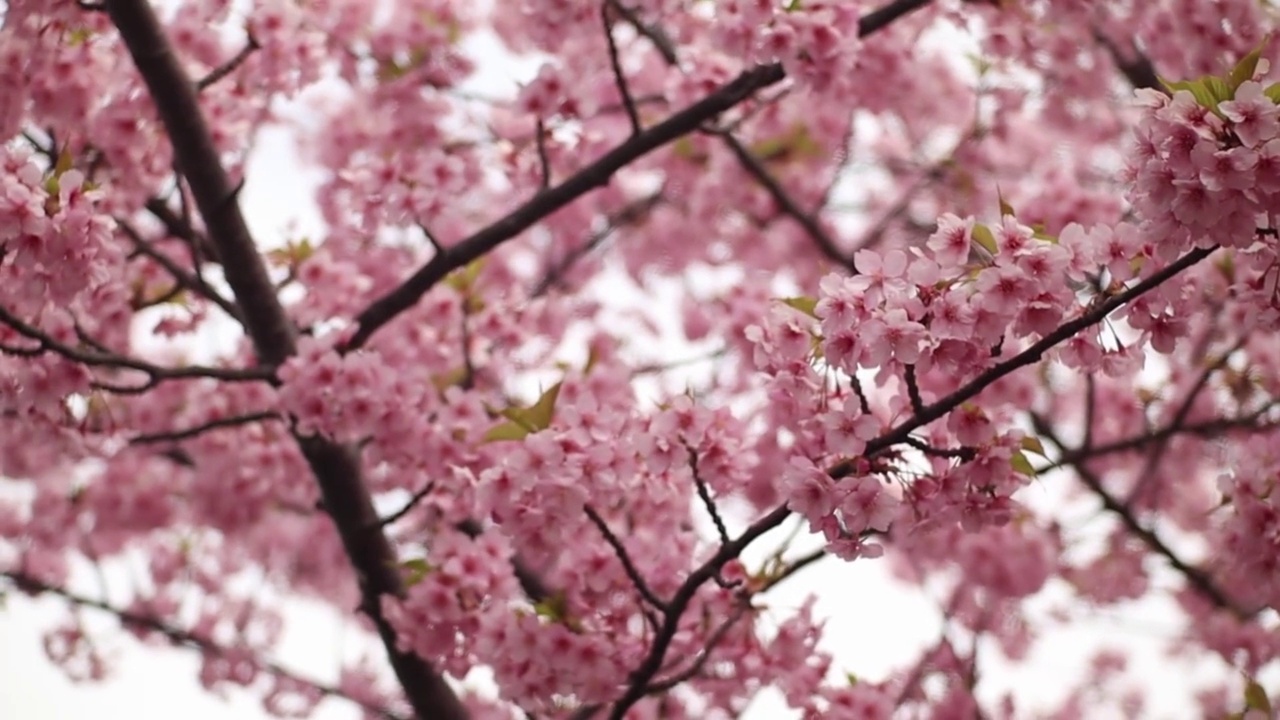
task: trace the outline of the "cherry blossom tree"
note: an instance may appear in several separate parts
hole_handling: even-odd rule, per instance
[[[762,0],[290,1],[8,0],[0,40],[0,575],[6,595],[56,595],[69,611],[45,639],[49,658],[77,680],[103,679],[116,644],[176,645],[199,654],[204,687],[254,692],[272,714],[304,718],[321,702],[348,703],[370,718],[733,718],[768,690],[805,718],[1024,718],[1030,713],[983,665],[990,652],[1023,663],[1043,632],[1026,607],[1053,594],[1062,625],[1096,610],[1162,597],[1184,621],[1169,652],[1212,661],[1221,672],[1196,684],[1199,716],[1269,716],[1265,675],[1280,655],[1280,505],[1272,491],[1280,474],[1280,77],[1274,77],[1276,4],[1254,0],[1157,0],[1097,4],[1067,0]],[[811,605],[775,623],[764,612],[774,588],[841,563],[879,563],[938,599],[946,627],[937,644],[885,677],[861,678],[834,663]],[[267,128],[289,130],[319,183],[323,236],[253,237],[240,206],[246,163]],[[385,648],[326,684],[274,660],[290,597],[322,602]],[[1142,716],[1153,689],[1122,681],[1124,653],[1102,653],[1087,676],[1068,678],[1055,717]],[[466,44],[480,33],[541,68],[510,97],[480,97],[463,86],[483,62]],[[91,633],[83,614],[114,616],[121,633]],[[464,679],[488,671],[496,693],[471,692]],[[704,354],[689,367],[661,348],[675,344]],[[786,540],[813,534],[823,547],[803,554]]]

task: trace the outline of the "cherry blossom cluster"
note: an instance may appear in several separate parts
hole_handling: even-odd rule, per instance
[[[1130,196],[1136,211],[1147,220],[1147,233],[1160,239],[1159,249],[1167,257],[1195,243],[1213,243],[1247,250],[1254,242],[1259,227],[1274,229],[1277,225],[1276,207],[1280,196],[1280,109],[1259,80],[1242,81],[1231,97],[1208,107],[1189,90],[1179,88],[1171,97],[1151,90],[1141,95],[1149,110],[1137,130],[1138,143],[1129,165],[1134,184]]]

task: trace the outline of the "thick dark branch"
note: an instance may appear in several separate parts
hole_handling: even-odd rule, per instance
[[[443,253],[436,255],[402,284],[375,301],[356,317],[358,328],[344,348],[349,351],[362,347],[378,329],[415,304],[426,293],[453,270],[463,267],[523,232],[534,224],[595,188],[606,185],[614,174],[639,158],[699,128],[705,123],[746,100],[759,90],[782,81],[786,74],[779,63],[753,67],[697,102],[658,124],[629,139],[561,184],[543,190],[504,218],[463,240]],[[896,0],[887,6],[870,13],[859,21],[859,37],[865,37],[887,27],[896,20],[928,4],[932,0]]]
[[[1164,91],[1154,67],[1149,58],[1131,43],[1128,55],[1113,41],[1099,30],[1095,29],[1093,33],[1095,38],[1106,50],[1116,66],[1135,89],[1151,89]]]
[[[295,332],[282,309],[236,200],[237,188],[227,176],[198,102],[196,85],[185,74],[149,3],[142,0],[111,0],[106,3],[110,15],[146,83],[173,147],[175,158],[190,188],[211,237],[217,244],[227,281],[245,312],[247,329],[262,360],[271,365],[278,365],[294,351]]]
[[[505,217],[435,256],[402,284],[375,301],[356,317],[358,328],[345,347],[348,352],[362,347],[377,330],[413,305],[427,292],[451,272],[481,257],[552,213],[596,188],[605,186],[616,172],[652,151],[697,129],[701,124],[744,101],[758,90],[781,81],[785,77],[781,67],[775,64],[753,68],[693,105],[634,136],[565,181],[542,191]]]
[[[872,12],[861,18],[859,22],[859,37],[866,37],[887,27],[897,20],[919,9],[931,4],[932,0],[896,0],[887,5]]]
[[[220,258],[225,276],[244,315],[246,329],[263,364],[277,366],[296,351],[296,329],[288,319],[237,204],[237,189],[225,173],[198,103],[196,84],[186,76],[148,0],[107,0],[107,9],[149,90],[174,149],[174,153]],[[395,633],[383,614],[383,596],[400,596],[404,590],[394,550],[385,534],[376,525],[379,518],[363,479],[357,449],[297,433],[293,434],[320,487],[324,506],[333,520],[356,572],[362,595],[362,607],[376,627],[404,693],[420,720],[466,720],[469,714],[446,680],[429,662],[398,647]]]
[[[86,597],[63,588],[48,584],[26,573],[10,571],[1,571],[0,576],[9,579],[19,591],[32,595],[45,594],[54,595],[77,606],[98,610],[116,617],[124,627],[150,631],[162,636],[175,646],[192,648],[207,655],[223,656],[228,654],[229,649],[219,645],[210,639],[176,627],[154,617],[135,611],[117,607],[104,601]],[[404,720],[399,716],[384,708],[353,697],[336,687],[302,677],[274,663],[264,660],[254,660],[258,666],[272,674],[314,689],[326,696],[345,699],[386,720]]]

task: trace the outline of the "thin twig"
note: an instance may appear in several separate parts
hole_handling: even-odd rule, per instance
[[[654,607],[660,611],[666,612],[668,604],[658,597],[650,588],[631,560],[628,553],[618,537],[610,530],[606,522],[588,503],[584,508],[585,513],[612,548],[622,564],[627,575],[642,597]]]
[[[924,406],[920,393],[914,364],[906,364],[904,374],[904,380],[913,412],[919,413]]]
[[[716,648],[727,635],[729,630],[752,609],[749,601],[745,595],[729,615],[722,621],[710,635],[691,665],[682,671],[663,679],[652,682],[647,691],[649,695],[659,694],[670,690],[682,683],[687,681],[699,675],[710,659]]]
[[[607,42],[609,56],[611,66],[623,105],[631,125],[633,136],[640,134],[642,128],[636,106],[622,67],[618,46],[613,35],[612,22],[610,15],[610,9],[617,6],[607,0],[601,4],[601,17]]]
[[[819,218],[801,208],[797,202],[772,175],[762,162],[731,133],[727,132],[713,133],[719,134],[741,164],[769,194],[781,211],[798,223],[816,244],[823,254],[837,264],[853,273],[857,272],[853,259],[845,255],[835,240],[823,227]]]
[[[1275,401],[1244,416],[1214,419],[1198,423],[1186,424],[1178,427],[1168,426],[1136,435],[1092,446],[1083,444],[1078,448],[1064,452],[1058,460],[1036,469],[1038,475],[1089,459],[1106,455],[1139,450],[1148,445],[1178,435],[1185,435],[1203,437],[1218,436],[1227,431],[1238,430],[1261,432],[1280,428],[1280,420],[1260,421],[1262,417],[1278,405]]]
[[[913,436],[908,436],[903,442],[927,455],[945,458],[955,458],[966,462],[976,458],[976,448],[966,446],[957,448],[939,448],[931,445]]]
[[[424,487],[414,493],[400,509],[381,519],[375,525],[376,528],[381,528],[394,523],[406,516],[415,506],[435,489],[435,481],[428,481]]]
[[[70,360],[89,366],[138,371],[148,376],[148,388],[163,381],[174,379],[214,379],[238,382],[274,382],[274,373],[268,368],[224,368],[196,365],[180,367],[163,367],[134,358],[118,354],[99,351],[86,351],[74,348],[59,341],[43,331],[21,320],[0,305],[0,321],[24,336],[39,343],[36,348],[3,348],[7,352],[13,351],[31,355],[51,352]]]
[[[117,224],[131,240],[137,252],[156,263],[166,270],[180,286],[192,291],[213,303],[243,326],[243,316],[238,308],[229,300],[225,298],[200,277],[187,271],[172,259],[154,248],[150,242],[142,238],[140,232],[124,219],[116,218]]]
[[[529,567],[517,553],[511,560],[514,574],[526,596],[535,604],[558,594],[552,588],[548,587],[540,575]],[[457,523],[456,528],[471,538],[477,537],[484,531],[480,523],[472,519],[468,519]]]
[[[1202,370],[1168,424],[1168,428],[1176,430],[1185,422],[1199,396],[1207,386],[1208,382],[1215,373],[1227,365],[1232,355],[1246,343],[1250,336],[1246,333],[1216,359]],[[1143,470],[1138,474],[1138,480],[1125,500],[1126,505],[1131,505],[1147,487],[1167,449],[1172,433],[1163,436],[1149,449]]]
[[[803,569],[829,556],[825,548],[820,548],[800,557],[788,564],[786,568],[771,576],[757,592],[762,593],[768,591]]]
[[[655,24],[648,24],[642,21],[633,8],[628,7],[618,0],[606,0],[607,4],[611,6],[630,24],[636,29],[637,33],[651,42],[667,64],[671,66],[678,66],[678,58],[675,44],[663,29]]]
[[[539,188],[544,191],[550,187],[551,179],[551,165],[546,144],[546,129],[543,121],[540,117],[536,122],[535,129],[535,142],[540,168],[540,179]]]
[[[601,244],[617,230],[640,221],[663,200],[663,193],[659,191],[631,203],[611,215],[606,219],[604,227],[591,235],[586,242],[569,252],[553,267],[547,272],[531,293],[533,299],[547,294],[551,287],[561,283],[565,274],[578,262]]]
[[[194,438],[212,430],[239,427],[250,424],[270,420],[282,420],[280,414],[276,411],[263,411],[252,413],[213,419],[197,425],[179,430],[140,434],[131,438],[129,442],[137,445],[167,442],[176,442]]]
[[[691,573],[681,585],[664,610],[662,623],[653,639],[648,653],[638,667],[631,673],[627,690],[614,704],[609,716],[611,720],[622,720],[632,706],[647,695],[649,684],[662,667],[668,649],[675,636],[683,615],[687,610],[694,596],[703,585],[719,574],[724,565],[741,554],[743,550],[762,535],[777,527],[791,514],[785,505],[775,509],[755,522],[735,540],[722,545],[716,553]]]
[[[197,90],[202,91],[216,83],[233,72],[246,61],[250,55],[261,47],[255,37],[250,33],[247,37],[245,46],[232,58],[212,71],[196,83]]]
[[[729,543],[729,536],[725,524],[710,494],[708,486],[700,474],[698,456],[693,447],[686,442],[685,447],[688,454],[688,462],[697,492],[705,508],[712,519],[722,543]]]

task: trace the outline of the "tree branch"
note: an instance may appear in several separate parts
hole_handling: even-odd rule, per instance
[[[117,224],[134,245],[138,254],[142,255],[156,263],[166,270],[179,286],[189,289],[213,303],[243,326],[243,315],[233,302],[223,297],[199,276],[184,269],[175,261],[153,247],[152,243],[144,239],[138,231],[129,223],[121,218],[116,218]]]
[[[853,273],[857,272],[854,262],[841,251],[833,237],[823,228],[816,214],[805,211],[771,174],[761,161],[730,132],[717,132],[741,164],[768,193],[783,213],[795,220],[829,259]]]
[[[625,226],[638,222],[647,217],[648,213],[663,200],[663,194],[659,191],[628,204],[609,216],[604,227],[594,233],[581,245],[568,252],[561,260],[548,270],[531,294],[533,298],[542,296],[554,286],[562,282],[564,276],[572,266],[601,244],[616,231]]]
[[[663,121],[630,138],[559,185],[544,189],[524,204],[501,219],[435,256],[409,278],[365,308],[355,319],[358,327],[343,349],[348,352],[362,347],[378,329],[412,306],[449,273],[481,257],[549,215],[597,187],[605,186],[617,171],[662,146],[696,130],[706,122],[746,100],[759,90],[782,81],[786,75],[779,62],[751,68],[699,101]],[[932,0],[897,0],[863,17],[859,22],[859,37],[865,37],[886,28],[899,18],[930,4]]]
[[[633,137],[641,132],[642,128],[636,105],[623,69],[617,43],[613,35],[613,19],[610,14],[610,9],[616,7],[607,0],[601,4],[601,17],[606,38],[611,67],[615,77],[615,83],[620,94],[621,100],[631,126]]]
[[[650,603],[653,607],[660,611],[665,611],[668,605],[651,590],[641,574],[632,561],[626,549],[620,540],[610,529],[605,521],[590,504],[584,506],[584,511],[590,520],[597,528],[610,546],[622,564],[627,575],[643,599]]]
[[[646,657],[631,675],[628,688],[621,698],[615,702],[609,717],[613,720],[623,720],[628,710],[649,693],[652,680],[662,667],[666,653],[678,629],[681,618],[701,586],[719,574],[725,564],[739,556],[743,550],[762,535],[780,525],[791,513],[784,504],[758,520],[736,539],[722,545],[714,555],[691,573],[666,605],[661,624],[656,633]]]
[[[198,102],[196,84],[185,74],[148,0],[106,0],[107,9],[146,84],[164,124],[176,158],[219,255],[226,278],[245,317],[245,327],[262,362],[276,367],[296,351],[296,330],[285,313],[236,201],[237,191],[222,166]],[[398,648],[395,634],[382,612],[383,595],[400,596],[404,590],[394,551],[384,532],[375,526],[379,518],[363,481],[357,449],[312,436],[293,434],[319,485],[324,505],[334,523],[355,569],[362,596],[362,608],[375,625],[403,691],[420,720],[466,720],[468,712],[440,672],[422,658]]]
[[[1087,328],[1100,322],[1112,312],[1208,257],[1218,246],[1207,248],[1196,248],[1140,282],[1100,303],[1077,318],[1065,323],[1021,352],[993,366],[950,394],[924,407],[889,432],[868,443],[864,453],[868,456],[891,446],[905,441],[911,432],[940,418],[1011,372],[1039,361],[1049,350]],[[830,470],[836,476],[846,475],[852,470],[848,462],[842,462]]]
[[[88,366],[137,371],[149,376],[145,388],[149,388],[165,380],[210,378],[227,381],[248,382],[272,382],[275,373],[265,368],[225,368],[195,365],[180,367],[167,367],[156,365],[131,357],[99,349],[83,350],[63,343],[45,332],[25,322],[0,305],[0,321],[21,335],[35,341],[38,345],[33,348],[0,346],[0,353],[35,355],[51,352],[72,361]]]
[[[218,418],[184,429],[153,433],[141,434],[130,439],[130,444],[152,444],[164,442],[174,442],[194,438],[215,429],[238,427],[249,424],[271,420],[282,420],[280,414],[275,411],[263,411],[247,414]]]
[[[781,81],[785,76],[779,64],[754,67],[701,100],[624,142],[562,183],[538,192],[533,198],[501,219],[435,256],[403,283],[372,303],[356,317],[358,328],[343,349],[348,352],[362,347],[378,329],[412,306],[449,273],[483,256],[557,210],[596,188],[605,186],[615,173],[641,157],[698,128],[702,123],[739,104],[758,90]]]

